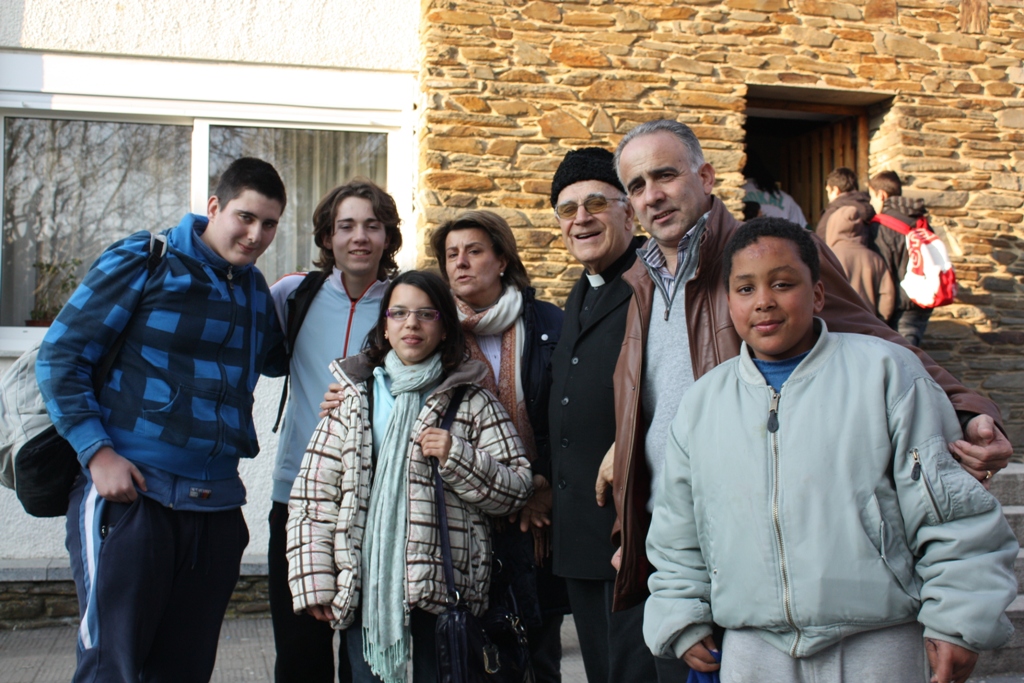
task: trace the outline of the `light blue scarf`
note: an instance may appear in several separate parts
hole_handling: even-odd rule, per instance
[[[420,392],[437,382],[443,371],[440,355],[436,353],[422,363],[406,367],[393,350],[386,355],[384,366],[391,381],[391,392],[396,399],[378,454],[377,465],[370,497],[362,556],[362,614],[363,656],[373,672],[387,683],[405,682],[410,650],[410,636],[406,618],[405,578],[408,513],[408,471],[407,452],[414,425],[421,407]]]

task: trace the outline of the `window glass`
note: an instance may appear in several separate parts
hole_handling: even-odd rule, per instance
[[[252,155],[276,166],[285,184],[288,202],[273,244],[260,258],[258,266],[271,284],[283,275],[301,270],[309,270],[317,252],[312,241],[312,216],[319,199],[331,189],[357,176],[369,179],[386,188],[386,135],[382,133],[244,127],[210,126],[210,190],[211,194],[219,176],[235,158]]]
[[[0,326],[20,326],[34,318],[53,318],[90,265],[108,244],[139,230],[157,231],[177,224],[188,209],[192,126],[41,119],[4,117],[3,237],[0,309]]]

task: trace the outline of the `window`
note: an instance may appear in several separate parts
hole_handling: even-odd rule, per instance
[[[197,128],[208,132],[208,159],[197,160],[192,153],[193,126],[143,123],[8,117],[4,118],[3,255],[0,285],[0,326],[21,326],[31,320],[52,320],[95,258],[111,243],[138,230],[159,231],[177,224],[189,206],[191,168],[201,162],[209,179],[208,196],[222,171],[239,156],[257,156],[275,165],[284,181],[290,199],[276,238],[258,264],[271,284],[283,274],[309,268],[314,254],[311,217],[319,198],[334,186],[358,175],[386,186],[387,136],[382,133],[211,125]]]

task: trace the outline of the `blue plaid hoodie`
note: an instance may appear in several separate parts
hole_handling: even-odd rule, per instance
[[[175,509],[224,510],[243,505],[246,492],[238,476],[238,459],[254,457],[260,451],[252,418],[253,392],[260,373],[279,375],[287,368],[281,333],[265,279],[256,267],[234,267],[211,250],[200,238],[209,221],[203,216],[188,214],[177,227],[167,231],[168,252],[150,276],[147,270],[150,234],[142,231],[111,245],[94,264],[46,334],[37,358],[37,379],[49,413],[59,433],[71,443],[84,467],[96,451],[107,445],[135,464],[146,478],[149,498]],[[126,326],[129,334],[97,397],[93,385],[93,372]]]

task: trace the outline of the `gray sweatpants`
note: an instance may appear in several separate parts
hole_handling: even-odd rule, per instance
[[[853,635],[807,658],[793,658],[764,641],[754,629],[728,630],[723,639],[721,677],[722,683],[855,683],[927,683],[930,677],[923,637],[923,628],[918,622]]]

